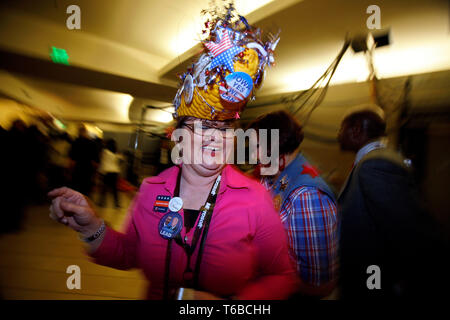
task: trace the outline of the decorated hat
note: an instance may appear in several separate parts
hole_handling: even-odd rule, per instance
[[[269,34],[265,43],[262,39],[262,34],[260,29],[250,26],[244,17],[237,14],[232,3],[219,13],[217,7],[210,11],[202,11],[206,21],[204,26],[203,35],[204,52],[197,58],[195,63],[180,77],[181,83],[173,103],[175,107],[174,118],[185,116],[191,116],[202,119],[215,120],[221,120],[238,119],[240,114],[249,100],[254,98],[255,90],[260,88],[265,77],[265,67],[274,64],[273,52],[279,40],[278,35]]]

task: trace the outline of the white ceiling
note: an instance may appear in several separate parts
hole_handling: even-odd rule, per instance
[[[111,78],[111,82],[89,83],[59,76],[57,80],[42,72],[27,76],[15,72],[1,73],[0,91],[18,100],[54,112],[61,117],[69,119],[89,118],[97,121],[130,122],[129,115],[138,113],[142,105],[169,105],[177,86],[176,72],[184,69],[201,47],[198,43],[201,27],[200,10],[208,7],[209,0],[166,0],[162,1],[126,0],[91,1],[53,0],[29,1],[3,0],[0,9],[0,49],[36,58],[43,61],[49,61],[49,47],[54,46],[66,49],[72,66]],[[277,0],[269,1],[236,1],[236,7],[249,18],[249,22],[269,31],[281,30],[281,40],[276,51],[276,66],[270,69],[263,87],[256,96],[261,97],[306,89],[320,76],[337,54],[346,35],[352,36],[368,32],[366,8],[374,2],[362,0]],[[386,78],[450,70],[450,33],[448,0],[400,0],[392,1],[376,1],[381,10],[381,23],[383,30],[390,30],[391,45],[375,50],[374,62],[380,78]],[[361,53],[354,54],[350,49],[345,55],[333,79],[333,84],[362,82],[368,74],[366,63]],[[76,3],[81,9],[81,30],[68,30],[66,26],[66,7]],[[136,80],[145,89],[138,92],[130,90]],[[152,111],[149,117],[158,122],[158,111]],[[29,98],[30,92],[34,93],[34,99]]]

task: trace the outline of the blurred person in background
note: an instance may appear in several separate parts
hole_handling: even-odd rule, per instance
[[[133,186],[137,186],[139,185],[138,180],[138,175],[136,174],[135,165],[136,159],[135,154],[131,151],[126,149],[123,153],[126,163],[126,168],[125,179],[130,182]]]
[[[109,139],[106,141],[106,145],[101,154],[99,172],[102,176],[102,182],[103,180],[100,196],[99,206],[105,206],[107,191],[110,190],[113,195],[114,199],[115,207],[120,209],[120,205],[118,193],[118,179],[120,171],[120,161],[124,160],[121,155],[117,153],[117,147],[115,139]]]
[[[26,129],[26,138],[28,145],[28,147],[26,151],[28,155],[26,158],[27,164],[28,176],[27,180],[30,186],[30,198],[33,203],[40,204],[44,203],[46,200],[46,193],[48,180],[46,173],[48,162],[48,152],[49,140],[47,136],[39,129],[37,125],[33,124]]]
[[[59,133],[51,139],[49,147],[49,189],[52,189],[66,185],[67,185],[68,181],[68,172],[70,164],[70,159],[69,154],[71,147],[71,141],[69,135],[66,133]]]
[[[105,144],[102,138],[101,138],[97,136],[93,139],[93,143],[94,142],[97,154],[97,157],[100,159],[102,152],[104,148]]]
[[[5,232],[8,232],[9,226],[8,215],[10,215],[8,203],[8,193],[9,185],[8,187],[9,179],[9,170],[10,172],[8,157],[9,155],[7,143],[8,141],[8,131],[1,126],[0,127],[0,149],[1,153],[0,160],[0,175],[2,178],[0,185],[0,200],[4,207],[4,211],[2,210],[4,217],[4,222],[0,226],[0,235]]]
[[[29,186],[33,185],[28,183],[30,178],[33,179],[33,173],[30,169],[29,163],[33,156],[28,152],[31,150],[27,136],[27,127],[24,121],[18,119],[12,122],[11,128],[5,133],[2,149],[2,160],[4,164],[2,168],[3,172],[1,186],[2,184],[3,207],[2,212],[4,221],[0,224],[2,233],[19,231],[21,228],[21,224],[24,216],[25,208],[29,201],[32,195],[31,193],[33,189]]]
[[[7,129],[6,131],[0,124],[0,149],[2,156],[0,156],[0,168],[1,176],[4,177],[5,170],[6,164],[6,155],[5,157],[6,151],[7,133]],[[4,189],[0,189],[0,191],[2,190]]]
[[[79,127],[79,136],[73,143],[69,155],[73,162],[72,165],[72,185],[74,189],[85,195],[89,196],[93,188],[95,175],[99,160],[97,147],[93,140],[88,137],[88,132],[84,125]]]
[[[298,273],[304,284],[299,299],[306,296],[320,298],[330,295],[336,285],[338,268],[338,225],[337,208],[333,191],[320,176],[316,168],[311,165],[298,149],[304,137],[302,127],[295,118],[285,111],[278,111],[261,116],[250,124],[248,128],[254,128],[259,135],[259,129],[266,129],[270,146],[270,130],[279,129],[279,170],[274,176],[262,176],[262,181],[272,193],[274,200],[274,205],[287,232],[291,256],[296,261]],[[270,151],[265,149],[264,151],[269,157]]]
[[[51,217],[79,232],[89,246],[89,253],[96,263],[120,269],[141,268],[150,283],[147,297],[153,299],[174,299],[178,288],[186,288],[183,292],[193,299],[286,299],[299,285],[294,266],[288,255],[287,239],[278,215],[274,208],[269,194],[259,183],[247,177],[225,161],[233,151],[227,141],[233,142],[233,125],[250,97],[253,86],[259,87],[266,64],[271,58],[261,45],[259,50],[244,46],[248,39],[238,43],[235,39],[260,35],[254,30],[245,34],[238,31],[243,26],[239,19],[234,25],[230,20],[235,14],[231,7],[226,15],[218,14],[220,18],[217,24],[211,24],[211,37],[216,31],[218,36],[228,38],[234,49],[228,48],[226,60],[216,59],[213,66],[212,59],[219,45],[209,38],[205,44],[212,56],[202,55],[195,65],[194,70],[188,70],[174,100],[178,131],[174,136],[182,150],[181,163],[166,170],[156,176],[144,180],[130,212],[124,233],[108,228],[97,215],[85,196],[68,188],[57,189],[49,193],[52,198]],[[163,223],[168,220],[176,222],[173,229]],[[273,43],[269,41],[265,47],[274,49]],[[207,75],[212,86],[205,84]]]
[[[341,150],[355,153],[355,160],[351,171],[343,187],[338,199],[341,221],[340,255],[341,269],[340,281],[341,297],[345,299],[386,298],[396,298],[400,297],[419,298],[441,297],[443,290],[448,290],[448,244],[444,243],[441,233],[431,216],[426,212],[420,202],[420,195],[412,178],[411,169],[400,154],[386,146],[386,142],[384,138],[386,126],[383,110],[376,105],[369,104],[355,107],[350,110],[342,122],[338,137]]]

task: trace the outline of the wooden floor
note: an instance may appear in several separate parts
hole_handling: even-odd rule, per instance
[[[33,206],[28,208],[22,232],[0,236],[0,294],[2,299],[63,299],[67,300],[78,299],[90,300],[95,299],[144,299],[147,283],[142,274],[137,270],[127,271],[121,271],[97,265],[89,261],[83,250],[83,245],[74,231],[54,221],[49,218],[49,205]],[[121,193],[122,209],[106,208],[97,208],[98,214],[114,228],[119,230],[125,217],[131,198]],[[74,264],[81,268],[81,289],[68,289],[66,283],[68,278],[71,274],[66,273],[67,267]],[[110,199],[109,207],[113,205]]]

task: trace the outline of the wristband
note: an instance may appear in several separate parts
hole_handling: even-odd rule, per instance
[[[89,243],[94,241],[95,240],[99,238],[106,229],[106,225],[103,219],[101,226],[99,228],[92,236],[84,238],[82,237],[79,238],[84,242]]]

